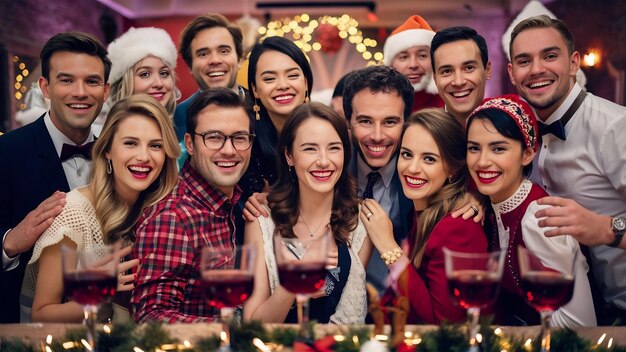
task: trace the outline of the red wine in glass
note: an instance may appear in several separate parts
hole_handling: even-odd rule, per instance
[[[573,277],[558,272],[548,271],[535,271],[526,273],[522,277],[522,284],[525,296],[529,303],[535,307],[538,311],[547,310],[553,311],[564,305],[570,301],[573,295],[574,285]]]
[[[202,284],[205,294],[209,301],[209,304],[219,309],[226,307],[235,307],[244,303],[252,293],[253,289],[253,276],[251,272],[232,269],[233,270],[216,270],[203,273],[202,280]]]
[[[101,303],[110,301],[116,292],[117,280],[117,276],[111,276],[110,272],[106,272],[99,270],[90,270],[89,269],[65,274],[63,278],[64,282],[65,294],[74,301],[83,305],[97,305]]]
[[[289,291],[296,294],[309,294],[317,291],[324,286],[327,273],[324,262],[309,262],[289,261],[289,262],[278,265],[278,273],[280,282],[283,287]]]
[[[478,270],[456,270],[448,279],[449,291],[451,296],[462,307],[466,309],[473,307],[484,307],[494,302],[497,296],[499,287],[499,279],[497,273]]]

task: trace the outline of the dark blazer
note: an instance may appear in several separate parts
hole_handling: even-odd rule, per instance
[[[394,236],[398,244],[401,244],[403,240],[407,238],[411,225],[409,222],[412,219],[413,205],[412,201],[405,196],[403,192],[401,182],[396,168],[391,184],[398,189],[399,200],[397,200],[399,204],[399,213],[397,218],[392,218]],[[366,270],[367,277],[367,281],[371,283],[381,292],[385,289],[384,284],[384,280],[389,270],[382,260],[378,251],[375,248]],[[348,171],[358,182],[358,171],[357,160],[361,157],[358,151],[358,145],[353,144],[353,152]],[[390,210],[385,209],[386,213]]]
[[[42,116],[32,123],[8,133],[0,137],[0,163],[2,170],[0,174],[0,236],[4,236],[5,232],[19,223],[26,215],[57,190],[68,192],[69,187],[62,165],[51,138],[47,130]],[[19,266],[11,271],[0,270],[0,281],[3,287],[0,291],[0,323],[19,323],[19,299],[25,268],[33,252],[29,251],[20,255]]]

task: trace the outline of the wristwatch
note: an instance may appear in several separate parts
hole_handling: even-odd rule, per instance
[[[612,217],[611,221],[612,225],[612,231],[614,232],[615,236],[614,241],[611,243],[607,245],[613,247],[618,247],[622,240],[624,236],[624,234],[626,230],[626,220],[622,217]]]

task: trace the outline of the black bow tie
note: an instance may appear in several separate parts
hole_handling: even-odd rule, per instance
[[[561,120],[558,120],[550,124],[546,124],[539,122],[538,121],[540,137],[546,134],[552,134],[560,139],[564,141],[566,140],[565,130]]]
[[[91,150],[94,142],[90,142],[83,145],[79,146],[67,144],[63,143],[60,159],[64,161],[76,155],[82,155],[86,160],[91,160]]]

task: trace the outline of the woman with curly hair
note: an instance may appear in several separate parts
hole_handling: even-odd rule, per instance
[[[296,296],[279,284],[273,245],[273,236],[297,237],[303,244],[330,233],[333,239],[329,245],[329,271],[326,281],[326,287],[314,294],[310,304],[311,318],[321,323],[330,322],[340,324],[363,323],[366,316],[365,271],[372,249],[367,233],[358,218],[359,207],[354,181],[347,171],[351,145],[345,120],[328,107],[317,103],[306,103],[295,108],[285,123],[277,145],[277,181],[270,189],[268,197],[270,218],[261,217],[245,225],[245,242],[256,244],[258,253],[253,294],[244,305],[244,319],[278,323],[296,321],[295,311],[292,307]]]

